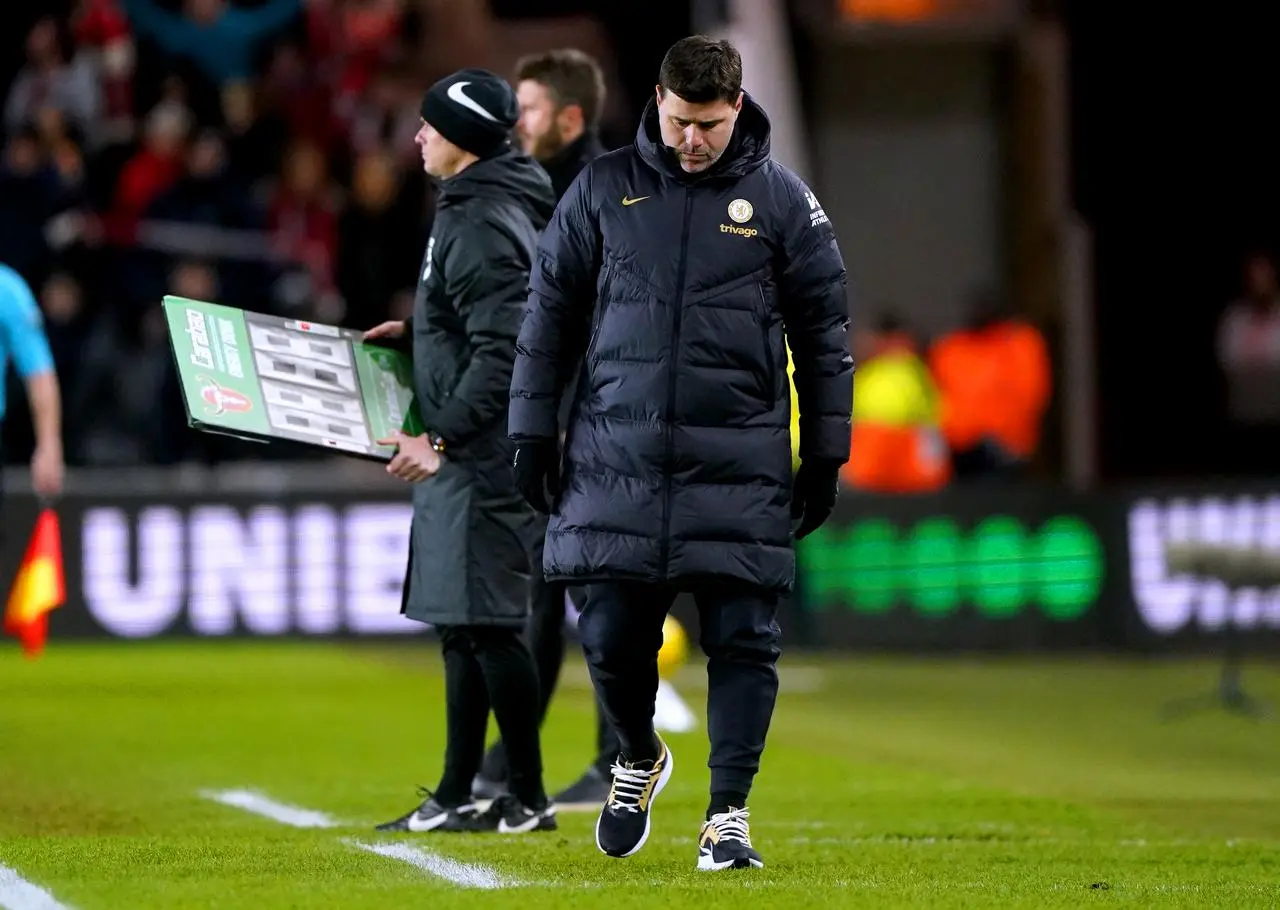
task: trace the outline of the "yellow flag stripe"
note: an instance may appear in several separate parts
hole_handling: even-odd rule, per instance
[[[60,605],[60,586],[57,575],[57,568],[52,558],[42,557],[34,560],[22,568],[15,582],[8,605],[7,616],[9,621],[21,625],[32,621]]]

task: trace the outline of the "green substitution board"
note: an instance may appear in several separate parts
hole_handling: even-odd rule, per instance
[[[327,325],[288,319],[175,296],[165,296],[163,305],[190,425],[200,430],[264,442],[274,439],[290,440],[381,461],[390,460],[395,449],[374,444],[398,429],[416,436],[424,431],[414,402],[411,359],[400,351],[361,342],[359,332]]]

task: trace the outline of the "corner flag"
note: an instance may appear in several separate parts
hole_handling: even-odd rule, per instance
[[[4,616],[3,628],[5,633],[20,640],[28,656],[37,656],[43,649],[47,633],[47,614],[65,601],[65,584],[60,525],[57,513],[51,508],[45,508],[40,514],[9,596]]]

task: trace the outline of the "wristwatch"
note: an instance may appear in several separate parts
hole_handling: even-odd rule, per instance
[[[428,433],[427,436],[428,441],[434,451],[441,454],[445,453],[446,449],[446,444],[444,439],[440,435]]]

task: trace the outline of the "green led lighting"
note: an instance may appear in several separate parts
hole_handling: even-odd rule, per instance
[[[1078,516],[1056,516],[1033,530],[1015,516],[989,516],[968,531],[948,516],[928,518],[905,527],[885,519],[869,519],[840,527],[826,526],[799,544],[798,553],[805,602],[811,610],[851,609],[864,614],[880,614],[904,604],[929,617],[945,617],[968,603],[981,615],[992,620],[1008,619],[1034,607],[1051,620],[1067,622],[1083,616],[1097,600],[1104,577],[1103,548],[1096,532]]]

